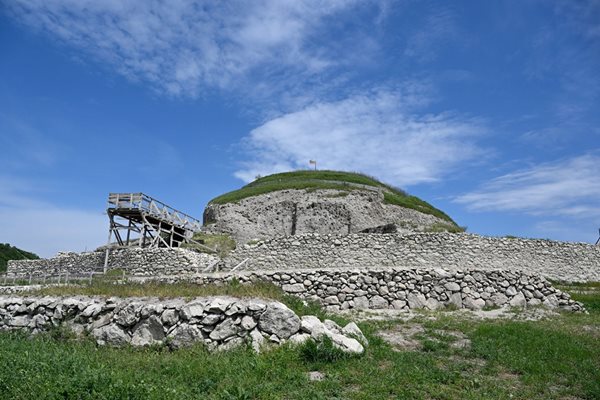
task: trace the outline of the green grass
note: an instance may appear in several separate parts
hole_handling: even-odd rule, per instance
[[[70,295],[136,297],[150,297],[167,298],[180,297],[189,298],[205,296],[223,295],[239,297],[256,297],[273,299],[282,301],[286,296],[282,289],[269,282],[257,282],[250,284],[242,284],[235,280],[223,285],[200,285],[186,282],[171,284],[155,282],[143,283],[128,282],[122,283],[116,283],[109,279],[105,280],[101,278],[95,279],[91,285],[74,285],[52,286],[46,287],[31,293],[35,295],[42,295],[59,296]],[[114,277],[119,279],[119,273]]]
[[[162,347],[142,349],[126,348],[100,348],[88,340],[75,341],[56,333],[29,338],[17,333],[0,333],[0,399],[322,399],[600,399],[600,310],[590,306],[600,298],[600,293],[594,293],[595,298],[584,302],[590,314],[565,313],[546,321],[481,321],[461,318],[453,314],[437,313],[434,321],[426,315],[410,322],[422,324],[425,330],[422,351],[395,351],[374,333],[404,323],[396,321],[380,321],[359,324],[370,343],[366,354],[360,357],[344,357],[329,346],[283,347],[257,355],[246,349],[226,353],[210,354],[200,345],[175,351]],[[461,331],[473,342],[470,349],[454,349],[452,336],[443,332]],[[326,375],[322,382],[310,382],[306,376],[309,371],[319,371]],[[291,298],[283,298],[294,306],[302,303]]]
[[[413,209],[423,213],[434,215],[453,224],[455,223],[447,214],[428,203],[399,189],[381,182],[374,178],[363,174],[338,171],[319,171],[303,170],[276,174],[260,178],[238,190],[226,193],[213,199],[208,203],[221,204],[236,202],[246,198],[281,190],[291,189],[304,190],[332,189],[341,191],[340,196],[347,195],[341,193],[347,193],[354,190],[366,190],[358,186],[353,185],[366,185],[384,190],[384,203],[391,204]]]
[[[200,252],[208,253],[214,253],[218,255],[222,258],[227,256],[230,252],[236,248],[236,241],[228,235],[224,234],[216,234],[200,233],[194,233],[193,240],[194,240],[214,250],[213,252],[209,252],[205,247],[197,245],[193,243],[186,243],[181,247],[194,249]]]
[[[461,233],[466,231],[466,227],[460,227],[453,224],[445,223],[435,223],[425,229],[425,232],[429,232],[434,233],[440,232]]]
[[[5,272],[7,268],[8,261],[11,260],[36,259],[40,257],[33,253],[22,250],[7,243],[0,243],[0,272]]]

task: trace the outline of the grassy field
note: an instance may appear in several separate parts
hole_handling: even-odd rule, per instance
[[[453,224],[455,223],[447,214],[428,203],[414,196],[409,195],[402,190],[383,183],[369,176],[363,174],[338,171],[321,171],[304,170],[275,174],[260,178],[238,190],[226,193],[211,200],[210,203],[223,204],[239,201],[246,198],[285,189],[313,190],[322,189],[334,189],[346,192],[354,190],[363,190],[360,185],[364,185],[384,189],[384,202],[412,209],[441,218]]]
[[[173,351],[162,348],[134,349],[99,348],[89,340],[66,339],[61,331],[31,339],[16,333],[0,333],[0,399],[329,399],[599,399],[600,393],[600,291],[591,287],[574,287],[575,298],[584,301],[590,314],[563,313],[548,320],[534,321],[489,320],[479,321],[445,312],[427,314],[409,322],[395,321],[364,322],[359,324],[371,343],[364,356],[345,358],[332,357],[329,351],[286,346],[258,355],[247,349],[226,353],[208,354],[202,346]],[[377,336],[377,331],[399,329],[418,324],[424,332],[419,336],[421,347],[410,351],[397,349]],[[283,295],[281,299],[301,314],[318,312],[322,318],[324,312],[303,306],[298,300]],[[456,331],[468,339],[470,346],[454,347]],[[308,381],[308,371],[318,371],[326,375],[322,381]]]

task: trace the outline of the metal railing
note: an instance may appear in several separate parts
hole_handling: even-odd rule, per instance
[[[104,271],[100,270],[83,273],[74,273],[66,272],[54,274],[36,274],[32,273],[26,274],[14,274],[4,273],[0,274],[0,285],[4,286],[33,285],[38,284],[42,285],[49,284],[62,284],[88,282],[91,284],[95,276],[104,275]]]

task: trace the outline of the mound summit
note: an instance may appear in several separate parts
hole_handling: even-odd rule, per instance
[[[203,233],[230,235],[239,243],[245,243],[252,240],[309,233],[330,234],[345,234],[365,232],[375,233],[396,232],[406,233],[440,231],[458,231],[462,230],[447,214],[418,198],[364,174],[338,171],[295,171],[264,176],[239,189],[212,199],[205,208]]]

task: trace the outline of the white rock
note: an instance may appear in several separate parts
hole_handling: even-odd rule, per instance
[[[313,316],[302,316],[301,319],[301,330],[310,334],[315,328],[316,327],[321,327],[324,325],[323,324],[317,317]]]
[[[290,342],[297,345],[304,344],[306,341],[311,339],[311,335],[304,333],[298,333],[296,334],[291,336],[289,339]]]
[[[282,285],[282,290],[289,293],[300,293],[305,291],[306,289],[303,283],[297,283],[295,284],[290,284]]]
[[[119,346],[124,345],[130,342],[130,337],[125,331],[115,324],[111,324],[92,330],[92,335],[99,345],[108,345]]]
[[[509,302],[510,306],[515,307],[522,307],[526,306],[527,302],[525,296],[521,293],[520,292],[512,298]]]
[[[100,304],[92,304],[87,307],[84,310],[80,315],[85,318],[94,317],[100,313],[102,309],[102,305]]]
[[[334,346],[340,349],[345,352],[357,354],[361,354],[364,352],[364,348],[358,340],[344,336],[345,335],[339,334],[331,333],[330,337],[332,341]]]
[[[255,329],[251,331],[249,335],[251,340],[251,345],[253,349],[256,353],[260,353],[261,349],[266,346],[266,341],[265,339],[258,329]]]
[[[242,319],[240,324],[241,328],[247,331],[254,329],[257,325],[257,322],[251,316],[247,315],[245,315]]]
[[[209,313],[201,321],[203,325],[214,325],[217,323],[221,321],[221,315],[217,314]]]
[[[369,307],[369,301],[367,297],[365,296],[358,296],[353,299],[354,303],[354,308],[357,309],[368,309]]]
[[[449,282],[444,285],[444,287],[448,290],[453,292],[457,292],[460,291],[460,285],[455,282]]]
[[[186,305],[182,308],[180,313],[181,313],[182,318],[186,320],[189,320],[195,317],[200,317],[202,316],[204,311],[204,307],[202,304],[198,303],[194,303]]]
[[[261,315],[259,319],[259,326],[260,330],[268,333],[277,335],[279,338],[286,339],[299,331],[300,327],[300,319],[294,312],[284,305],[280,303],[270,303],[265,311]]]
[[[478,298],[479,299],[474,299],[470,297],[468,297],[463,300],[463,306],[466,308],[473,310],[481,310],[485,305],[485,300]]]
[[[448,305],[449,304],[454,305],[457,309],[461,309],[463,306],[462,296],[461,293],[457,292],[456,293],[452,293],[449,297]]]
[[[420,293],[410,293],[407,297],[407,301],[410,309],[421,309],[425,307],[426,303],[426,299],[424,295]]]
[[[328,319],[326,319],[323,321],[323,325],[330,331],[336,333],[341,333],[342,329],[336,322]]]
[[[132,346],[146,346],[161,343],[165,336],[163,325],[156,316],[150,316],[148,319],[140,321],[133,331],[131,341]]]
[[[210,339],[215,340],[223,340],[232,336],[236,336],[240,329],[238,325],[236,325],[232,319],[228,318],[218,325],[215,328],[209,335]]]
[[[358,326],[353,322],[351,322],[342,328],[342,334],[348,336],[357,338],[359,341],[366,345],[368,344],[368,341]]]
[[[177,348],[185,347],[202,340],[203,338],[202,332],[197,326],[188,324],[182,324],[174,329],[168,336],[172,347]]]
[[[439,301],[434,298],[430,298],[426,300],[425,307],[426,308],[430,310],[436,310],[442,307],[442,305]]]
[[[389,307],[389,305],[388,301],[384,298],[378,295],[374,295],[369,302],[370,308],[375,309],[385,309]]]
[[[164,324],[168,326],[171,326],[177,323],[179,319],[177,310],[172,309],[168,309],[162,312],[161,319]]]

